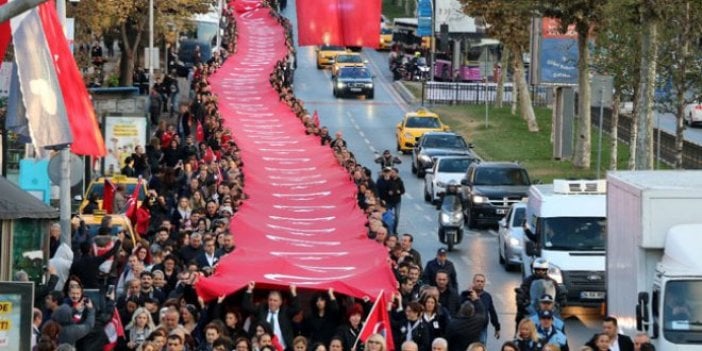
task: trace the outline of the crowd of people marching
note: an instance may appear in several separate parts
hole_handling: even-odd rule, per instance
[[[125,211],[134,219],[139,240],[133,242],[122,232],[108,248],[101,248],[84,233],[84,224],[77,219],[73,222],[73,245],[58,244],[58,226],[51,227],[51,256],[48,283],[37,290],[33,321],[33,348],[38,351],[99,349],[107,345],[115,350],[168,351],[190,350],[215,351],[385,351],[389,343],[403,351],[485,350],[489,326],[497,339],[502,333],[491,295],[485,291],[486,275],[477,273],[461,292],[458,275],[444,248],[426,263],[414,247],[412,234],[397,232],[404,186],[389,152],[376,161],[382,165],[376,180],[371,169],[358,163],[339,131],[332,136],[316,115],[308,112],[292,90],[295,55],[291,23],[276,10],[277,4],[262,2],[285,30],[288,56],[276,64],[269,80],[281,99],[297,115],[308,134],[318,136],[322,146],[327,144],[358,189],[358,206],[368,215],[368,238],[386,247],[399,287],[387,309],[391,317],[392,344],[382,334],[373,334],[363,341],[358,338],[373,301],[337,295],[332,288],[323,292],[301,292],[293,285],[286,291],[260,291],[252,281],[243,292],[205,303],[196,293],[194,285],[201,276],[209,276],[224,255],[236,255],[235,238],[230,231],[229,221],[246,198],[245,166],[229,129],[224,128],[216,96],[211,93],[207,78],[218,69],[227,55],[215,55],[212,61],[200,64],[192,75],[192,102],[181,105],[176,124],[154,117],[158,126],[148,146],[138,146],[124,164],[121,173],[143,177],[148,183],[148,195],[138,208],[131,210],[125,203],[124,189],[119,189],[114,200],[115,213]],[[551,309],[553,298],[545,294],[536,314],[519,322],[516,339],[500,345],[501,351],[568,350],[562,322]],[[593,339],[592,350],[605,351],[616,336],[616,320],[606,319],[605,325],[614,323],[614,333],[606,331]],[[226,10],[230,25],[227,52],[235,52],[236,22],[231,10]],[[106,215],[97,237],[110,234],[110,215]]]

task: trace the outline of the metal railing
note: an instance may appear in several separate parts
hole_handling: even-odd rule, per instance
[[[451,104],[484,104],[486,99],[491,103],[495,103],[497,88],[497,83],[477,83],[445,82],[427,81],[422,83],[422,96],[423,102]],[[531,97],[535,106],[547,106],[551,101],[552,97],[552,87],[544,86],[535,87],[529,86]],[[514,96],[514,91],[512,83],[506,83],[504,87],[503,103],[511,103]]]

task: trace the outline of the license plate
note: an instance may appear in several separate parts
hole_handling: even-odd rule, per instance
[[[350,88],[350,91],[355,92],[361,92],[362,89],[360,88]]]
[[[605,292],[596,292],[588,291],[584,291],[580,293],[581,299],[604,299],[605,297]]]
[[[506,214],[507,210],[508,209],[496,209],[496,214],[501,215],[502,215]]]

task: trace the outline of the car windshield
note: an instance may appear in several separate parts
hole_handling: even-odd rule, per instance
[[[523,224],[525,220],[525,216],[526,210],[524,207],[519,207],[514,209],[514,213],[512,225],[514,227],[521,227]]]
[[[667,340],[676,344],[697,344],[702,337],[702,281],[698,280],[677,280],[675,281],[668,281],[665,288],[664,302],[663,307],[664,335]]]
[[[90,236],[91,237],[95,237],[98,233],[100,226],[99,222],[95,224],[90,224],[86,225],[86,227]],[[116,236],[117,235],[122,231],[125,229],[120,225],[116,225],[114,224],[110,227],[111,231],[110,232],[112,236]]]
[[[97,194],[98,200],[102,200],[104,192],[104,182],[96,182],[91,185],[88,190],[86,194]],[[125,184],[125,195],[130,197],[133,193],[137,183],[131,183],[129,184]],[[138,200],[142,202],[145,197],[145,193],[143,187],[141,187],[139,193]]]
[[[327,45],[323,45],[321,48],[322,51],[345,51],[345,48],[341,46],[335,46]]]
[[[337,63],[363,63],[363,61],[360,55],[338,55],[336,59]]]
[[[526,171],[520,168],[512,168],[496,167],[494,168],[488,167],[477,168],[474,183],[475,185],[492,186],[526,186],[530,185],[529,177]]]
[[[363,68],[351,68],[347,69],[343,69],[339,71],[339,77],[344,78],[370,78],[370,73],[367,69]]]
[[[543,238],[543,247],[547,250],[574,251],[601,251],[605,250],[606,236],[606,222],[605,218],[593,217],[555,217],[551,218],[542,218],[540,224],[541,234]]]
[[[179,60],[185,63],[193,63],[195,58],[194,54],[196,45],[200,47],[201,62],[205,62],[211,58],[212,50],[210,45],[208,42],[192,41],[185,41],[181,43],[178,53]]]
[[[441,124],[437,118],[433,117],[408,117],[405,124],[405,128],[412,128],[433,129],[437,129],[441,128]]]
[[[462,137],[455,135],[446,134],[448,135],[431,135],[425,136],[424,141],[422,145],[427,148],[434,148],[457,149],[467,149],[468,147]]]
[[[392,34],[392,29],[388,28],[381,28],[381,34],[387,35]]]
[[[467,170],[470,165],[474,160],[469,158],[451,158],[447,159],[442,159],[438,166],[438,171],[446,173],[463,173]]]

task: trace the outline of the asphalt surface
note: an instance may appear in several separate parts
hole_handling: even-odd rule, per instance
[[[373,161],[377,153],[387,149],[395,153],[395,127],[406,112],[417,108],[405,103],[392,85],[391,75],[387,67],[387,54],[364,48],[362,54],[369,62],[369,67],[375,76],[375,100],[367,100],[363,97],[338,99],[333,97],[331,77],[329,70],[316,70],[315,47],[299,47],[294,85],[295,94],[303,100],[307,109],[319,113],[321,125],[329,127],[330,133],[341,131],[358,161],[372,169],[376,178],[379,168]],[[475,273],[485,273],[488,281],[486,290],[493,295],[502,328],[501,339],[496,341],[490,326],[488,345],[490,350],[496,350],[503,341],[512,339],[515,328],[514,320],[516,311],[514,290],[521,282],[521,272],[506,272],[498,262],[496,233],[493,228],[474,231],[467,231],[462,243],[449,253],[449,258],[456,265],[460,290],[468,288]],[[415,238],[414,247],[421,253],[423,264],[435,257],[436,250],[442,246],[437,237],[438,217],[437,210],[423,200],[423,181],[410,172],[411,155],[399,155],[403,162],[398,167],[406,189],[400,213],[399,233],[412,233]],[[572,315],[565,323],[571,349],[580,346],[601,328],[599,310],[571,308],[563,312]],[[295,7],[290,5],[284,13],[296,25]]]

